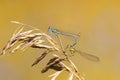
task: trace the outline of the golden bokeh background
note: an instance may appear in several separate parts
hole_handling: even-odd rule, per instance
[[[42,31],[47,31],[47,26],[51,25],[59,29],[67,32],[76,33],[81,33],[80,40],[79,44],[76,47],[76,48],[89,53],[100,57],[101,61],[99,62],[92,62],[87,60],[78,55],[77,53],[74,57],[74,61],[78,67],[81,72],[81,74],[84,74],[86,79],[89,80],[120,80],[120,34],[120,1],[118,0],[1,0],[0,3],[0,49],[1,51],[3,47],[11,36],[12,34],[18,26],[14,24],[10,23],[10,21],[14,20],[22,22],[33,26],[38,28]],[[37,50],[33,49],[28,49],[24,52],[20,51],[18,51],[13,55],[9,55],[8,53],[5,55],[0,57],[0,80],[49,80],[51,79],[47,76],[53,72],[49,71],[47,73],[41,74],[40,70],[45,66],[41,63],[32,68],[31,65],[35,59],[39,56],[42,51]],[[59,78],[58,76],[58,80],[65,80],[68,75],[65,71]],[[65,39],[65,41],[67,40],[69,39]]]

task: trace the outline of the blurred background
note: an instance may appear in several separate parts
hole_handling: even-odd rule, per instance
[[[78,67],[82,75],[83,74],[87,80],[120,80],[120,34],[120,1],[118,0],[1,0],[0,3],[0,52],[4,46],[10,38],[12,34],[16,29],[18,25],[10,23],[10,21],[14,20],[22,22],[31,25],[40,29],[41,31],[46,32],[49,25],[54,26],[54,27],[63,31],[72,33],[76,33],[76,34],[80,32],[80,40],[76,47],[76,48],[80,50],[97,56],[101,59],[100,62],[92,62],[86,59],[85,59],[77,54],[73,57],[75,63]],[[41,63],[45,62],[44,61],[33,67],[31,67],[31,65],[36,58],[43,52],[37,49],[28,49],[24,52],[20,51],[18,51],[13,55],[9,55],[8,53],[5,55],[0,57],[0,80],[49,80],[48,75],[53,73],[55,71],[48,71],[47,73],[41,74],[41,69],[46,65]],[[65,71],[64,73],[60,75],[57,79],[59,80],[63,80],[67,79],[68,74]],[[69,40],[66,37],[64,41]]]

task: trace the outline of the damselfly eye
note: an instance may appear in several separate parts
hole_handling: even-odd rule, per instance
[[[73,54],[76,52],[74,48],[70,48],[70,53]]]

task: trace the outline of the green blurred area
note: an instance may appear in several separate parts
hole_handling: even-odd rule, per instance
[[[73,57],[73,59],[75,63],[78,67],[82,75],[83,74],[84,74],[86,79],[89,80],[120,80],[120,57],[119,59],[120,53],[120,22],[120,1],[114,0],[60,0],[9,0],[1,0],[0,5],[0,50],[2,50],[3,46],[4,46],[11,36],[12,34],[18,26],[18,25],[10,23],[10,21],[14,20],[22,22],[31,25],[40,29],[44,32],[47,31],[47,27],[50,25],[60,30],[72,33],[81,33],[80,37],[80,41],[76,48],[89,53],[97,56],[100,57],[101,61],[99,62],[92,62],[87,60],[83,58],[77,54]],[[46,65],[42,64],[44,61],[41,63],[32,68],[31,65],[35,59],[39,56],[42,51],[33,49],[28,49],[24,52],[20,51],[18,51],[13,55],[9,55],[7,54],[1,57],[0,58],[0,80],[49,80],[48,75],[52,73],[54,71],[49,71],[45,74],[41,74],[40,70]],[[58,80],[64,80],[68,76],[67,72],[64,72],[59,78],[58,76]],[[66,39],[64,40],[68,40],[70,39]]]

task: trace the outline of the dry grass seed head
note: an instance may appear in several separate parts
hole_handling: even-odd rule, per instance
[[[79,74],[79,73],[75,71],[76,69],[76,67],[74,66],[72,66],[72,68],[67,66],[67,65],[62,62],[60,62],[65,68],[66,70],[72,74],[79,80],[86,80],[80,75]],[[60,57],[58,56],[54,54],[53,56]],[[73,65],[73,63],[72,61],[70,64]],[[67,60],[66,59],[66,61],[67,61]],[[73,70],[73,68],[74,68],[74,69]]]
[[[57,47],[57,44],[54,39],[53,39],[48,35],[44,33],[31,33],[35,30],[37,29],[35,28],[32,30],[27,31],[23,32],[22,32],[24,27],[22,27],[15,35],[15,32],[7,44],[3,49],[1,55],[7,53],[5,52],[13,46],[19,41],[22,41],[22,43],[20,44],[10,52],[13,53],[17,50],[22,46],[24,45],[23,49],[25,47],[39,48],[43,48],[47,49],[41,56],[37,58],[37,60],[31,65],[33,66],[39,63],[49,52],[54,51],[63,51],[61,50]],[[60,59],[56,54],[57,58],[49,61],[46,67],[47,69],[52,68],[50,69],[58,70],[58,72],[50,76],[52,76],[54,77],[50,80],[55,80],[58,75],[63,71],[63,67],[69,72],[70,72],[71,77],[70,75],[69,80],[72,80],[74,75],[78,80],[84,80],[84,78],[79,75],[78,70],[77,68],[71,60],[69,60],[68,55],[67,57],[65,53],[65,55],[67,60],[66,61],[70,62],[70,63],[72,67],[72,68],[67,66],[67,65],[60,61],[64,60],[66,59]],[[52,46],[49,46],[41,44],[43,42],[45,42],[39,38],[41,37],[38,37],[38,39],[35,38],[36,35],[47,37],[45,38],[49,41],[48,42],[52,44]],[[30,26],[19,22],[13,21],[13,23],[21,24],[23,26]],[[30,35],[31,36],[33,37],[32,41],[31,39]],[[57,69],[60,68],[62,69]]]
[[[23,26],[18,32],[18,33],[15,34],[14,32],[12,36],[10,39],[3,49],[2,48],[2,52],[1,55],[5,54],[7,50],[11,48],[11,47],[15,45],[16,42],[17,44],[17,40],[16,36],[23,30]]]
[[[47,50],[42,53],[34,62],[32,65],[32,66],[36,65],[44,58],[45,58],[48,53],[51,52],[48,48]]]

